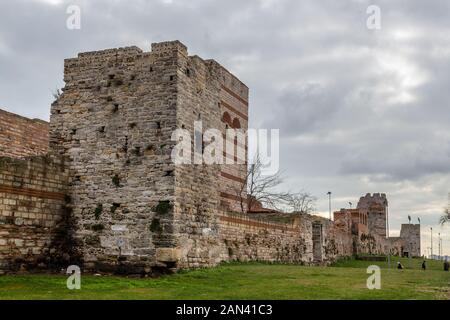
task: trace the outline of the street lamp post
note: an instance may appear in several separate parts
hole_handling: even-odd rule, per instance
[[[431,233],[431,256],[433,256],[433,229],[434,228],[430,227]]]
[[[438,250],[439,254],[439,260],[441,260],[442,253],[441,244],[441,237],[439,232],[438,235],[438,240],[439,252]]]

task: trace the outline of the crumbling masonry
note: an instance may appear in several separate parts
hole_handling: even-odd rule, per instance
[[[214,266],[223,261],[237,260],[242,261],[258,260],[312,264],[325,264],[339,257],[362,253],[382,254],[390,251],[400,254],[420,255],[420,226],[403,224],[400,238],[386,239],[386,196],[377,194],[362,197],[357,209],[336,211],[334,221],[303,214],[284,216],[280,213],[276,223],[269,215],[240,213],[245,191],[235,193],[246,180],[246,164],[175,165],[170,157],[176,142],[170,138],[175,129],[182,128],[194,133],[194,122],[201,120],[204,128],[219,128],[225,136],[225,130],[231,128],[247,130],[248,124],[248,87],[214,60],[204,60],[197,56],[189,56],[186,47],[177,41],[152,44],[151,52],[144,52],[136,47],[82,53],[76,58],[65,60],[63,94],[52,104],[50,124],[39,120],[32,120],[0,111],[0,182],[0,271],[51,270],[78,263],[84,270],[123,273],[154,273],[176,269]],[[234,149],[223,152],[226,157],[237,160]],[[242,142],[230,141],[234,147]]]

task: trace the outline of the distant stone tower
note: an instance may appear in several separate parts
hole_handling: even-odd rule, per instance
[[[421,257],[421,245],[420,228],[420,224],[402,224],[401,227],[400,236],[401,240],[402,238],[403,250],[402,254],[408,256],[417,257]]]
[[[195,121],[202,121],[204,129],[212,128],[221,130],[224,136],[226,127],[247,129],[248,111],[248,88],[214,60],[204,60],[197,56],[188,56],[187,48],[178,41],[153,43],[151,52],[144,52],[136,47],[81,53],[75,58],[65,60],[65,85],[62,96],[51,106],[50,145],[53,151],[69,157],[69,169],[73,178],[69,191],[75,224],[75,238],[78,242],[77,247],[86,269],[137,272],[147,272],[152,268],[164,267],[175,268],[213,265],[219,260],[219,251],[213,249],[217,243],[217,214],[221,208],[238,210],[239,195],[235,192],[246,177],[246,165],[175,165],[170,157],[176,141],[171,140],[174,129],[186,129],[193,135]]]
[[[386,236],[386,226],[387,212],[388,202],[385,194],[375,193],[372,195],[369,193],[364,196],[360,198],[357,208],[363,213],[367,214],[368,224],[368,230],[369,234],[376,235],[385,238]]]

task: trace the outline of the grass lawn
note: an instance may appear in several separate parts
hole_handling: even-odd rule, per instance
[[[412,260],[409,270],[409,260],[401,259],[406,270],[388,269],[386,262],[373,262],[349,260],[341,261],[332,267],[308,267],[304,266],[254,263],[246,264],[225,264],[216,268],[182,272],[156,279],[146,278],[130,278],[111,276],[100,276],[82,275],[82,290],[67,290],[66,285],[66,277],[58,275],[16,275],[0,276],[0,299],[450,299],[450,273],[442,271],[442,263],[429,261],[429,270],[425,271],[420,270],[421,260]],[[380,265],[382,286],[381,290],[367,290],[366,285],[367,276],[366,267],[372,264]],[[400,258],[396,258],[392,264],[393,267]]]

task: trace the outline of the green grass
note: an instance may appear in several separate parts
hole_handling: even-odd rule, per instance
[[[374,262],[348,260],[338,262],[334,267],[311,267],[291,265],[275,265],[255,263],[247,264],[227,264],[214,268],[184,272],[155,279],[147,278],[130,278],[111,276],[100,276],[82,275],[82,290],[67,290],[66,285],[66,277],[59,275],[16,275],[0,276],[0,299],[450,299],[450,273],[442,271],[441,262],[430,263],[430,270],[424,271],[420,270],[420,260],[413,260],[414,269],[397,270],[388,268],[384,262]],[[382,269],[381,273],[382,285],[381,290],[367,290],[366,285],[367,276],[366,266],[377,263]],[[402,260],[403,264],[408,268],[408,261]]]
[[[388,269],[389,265],[388,261],[367,261],[351,259],[344,259],[340,260],[333,265],[335,267],[343,267],[362,268],[366,268],[370,265],[377,265],[383,269]],[[421,270],[422,263],[424,259],[416,258],[410,259],[393,256],[391,257],[390,268],[396,269],[397,265],[397,261],[401,263],[405,269]],[[426,263],[427,271],[430,270],[443,271],[443,262],[434,260],[429,260],[425,259]]]

